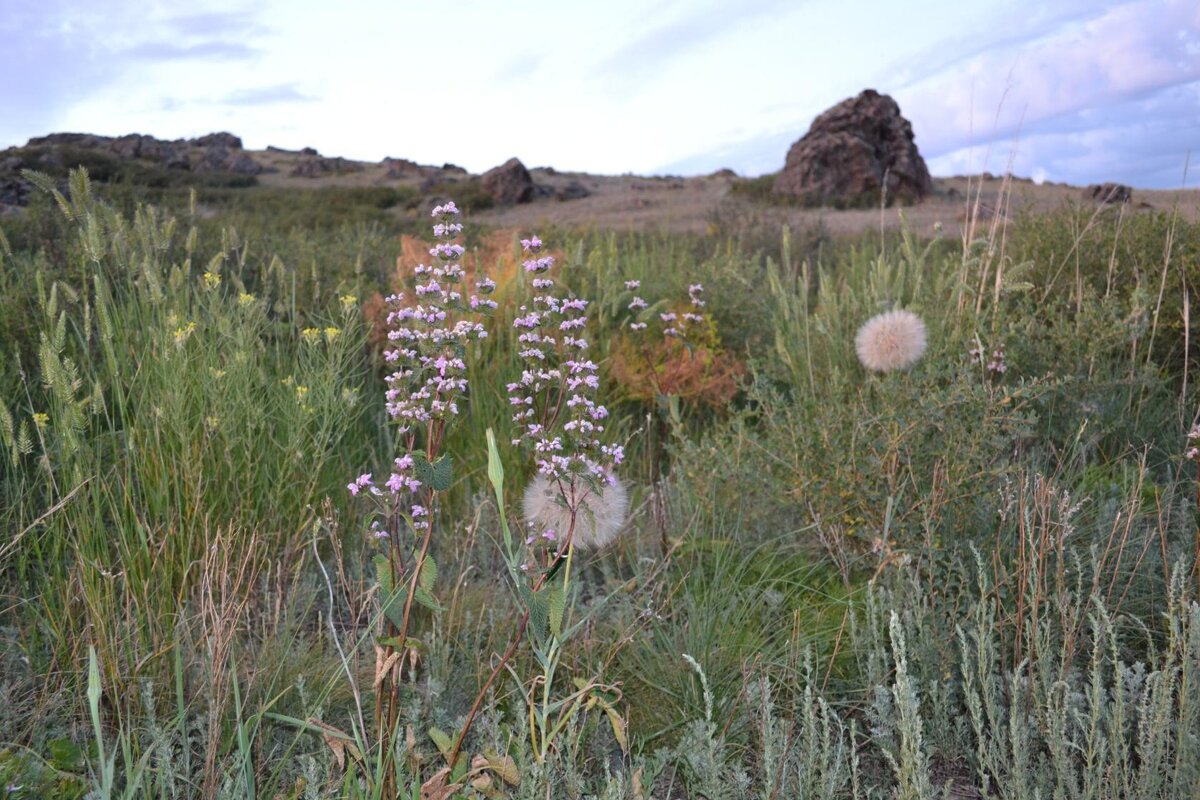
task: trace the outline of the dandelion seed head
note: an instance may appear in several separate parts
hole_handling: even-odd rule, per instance
[[[623,528],[628,508],[628,495],[624,484],[615,478],[593,485],[578,477],[573,484],[565,481],[561,484],[568,493],[575,492],[577,508],[573,538],[575,545],[583,549],[598,550],[612,543]],[[563,499],[558,482],[538,474],[527,487],[524,496],[524,516],[530,526],[551,535],[544,536],[550,542],[557,536],[564,537],[571,526],[570,497]]]
[[[927,334],[924,322],[915,314],[906,310],[894,310],[873,317],[861,326],[855,338],[855,346],[858,357],[863,366],[872,371],[885,372],[908,368],[921,358],[927,347]]]

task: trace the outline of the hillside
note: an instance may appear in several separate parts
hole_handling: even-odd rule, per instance
[[[94,181],[139,189],[141,197],[152,202],[164,195],[194,187],[251,193],[262,189],[307,190],[328,188],[392,190],[372,200],[394,217],[416,222],[429,204],[451,196],[471,211],[478,224],[523,228],[548,225],[607,230],[655,230],[700,233],[728,228],[732,221],[751,218],[771,226],[786,224],[799,229],[820,225],[834,235],[900,227],[902,214],[912,229],[930,235],[938,228],[955,233],[969,217],[985,222],[997,215],[1049,211],[1070,203],[1093,203],[1086,188],[998,176],[933,178],[932,193],[919,203],[899,208],[805,208],[781,202],[770,193],[771,176],[745,179],[726,169],[707,176],[594,175],[539,167],[527,170],[526,202],[504,202],[503,192],[489,191],[487,175],[472,174],[454,164],[424,165],[395,157],[372,163],[322,155],[310,148],[247,150],[236,135],[218,133],[189,140],[166,141],[136,134],[116,138],[82,134],[52,134],[0,152],[0,213],[14,213],[33,196],[33,186],[20,175],[25,168],[45,172],[64,182],[71,166],[86,166]],[[1176,210],[1188,221],[1200,220],[1200,191],[1137,190],[1123,207],[1129,212]]]

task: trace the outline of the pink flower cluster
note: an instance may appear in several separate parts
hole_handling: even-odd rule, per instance
[[[578,475],[605,481],[613,481],[612,469],[623,461],[623,447],[600,442],[609,411],[594,399],[599,387],[598,366],[585,356],[589,345],[585,337],[587,300],[573,296],[559,296],[552,292],[556,282],[547,275],[554,265],[554,257],[541,254],[542,241],[535,236],[521,242],[527,257],[523,265],[536,292],[530,307],[523,305],[513,325],[518,331],[519,355],[524,363],[521,378],[507,387],[514,422],[521,431],[512,444],[528,446],[534,453],[539,473],[551,479],[570,482]]]
[[[1189,460],[1200,462],[1200,424],[1195,424],[1188,434],[1188,447],[1185,453],[1185,458]]]
[[[702,310],[706,303],[703,299],[704,286],[696,282],[688,287],[689,302],[691,310],[680,313],[672,311],[659,313],[658,318],[664,324],[663,336],[687,340],[689,325],[705,322]],[[627,310],[633,314],[635,318],[628,324],[631,331],[645,331],[649,324],[645,318],[649,303],[640,296],[635,294],[627,305]],[[637,280],[627,280],[624,284],[627,292],[635,292],[640,288],[641,282]]]
[[[427,424],[459,413],[458,400],[467,390],[466,365],[460,354],[467,341],[486,337],[483,323],[462,314],[468,309],[495,308],[496,302],[472,294],[466,304],[458,286],[466,277],[460,261],[465,249],[453,241],[461,234],[462,224],[455,221],[460,212],[452,201],[433,209],[435,238],[440,241],[428,251],[437,260],[434,265],[416,265],[415,305],[405,305],[403,293],[388,297],[389,311],[387,318],[389,347],[384,353],[385,360],[397,368],[387,376],[386,406],[390,416],[399,423],[402,434],[418,424]],[[485,279],[476,282],[476,292],[487,295],[496,287],[492,281]]]
[[[419,264],[414,268],[414,304],[406,304],[403,292],[388,297],[388,345],[383,357],[393,371],[386,378],[386,410],[398,425],[405,452],[394,460],[389,475],[381,488],[376,486],[370,474],[361,475],[346,487],[353,496],[366,489],[370,494],[414,497],[423,484],[416,476],[415,452],[436,448],[443,423],[459,414],[459,402],[469,388],[463,352],[470,341],[485,338],[487,332],[475,313],[496,308],[496,302],[487,297],[496,287],[486,276],[475,281],[475,292],[465,298],[459,287],[466,278],[460,261],[466,249],[455,241],[463,230],[456,205],[451,201],[433,208],[435,245],[428,252],[435,260],[432,265]],[[428,527],[428,507],[411,501],[408,516],[415,530]],[[427,441],[418,441],[423,430]]]

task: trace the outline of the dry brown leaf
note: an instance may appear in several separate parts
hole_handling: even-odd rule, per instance
[[[389,655],[385,657],[383,655],[384,651],[377,646],[376,671],[374,681],[374,688],[377,690],[381,687],[389,671],[393,669],[402,657],[402,653],[394,651]]]
[[[511,756],[506,755],[501,757],[495,757],[487,759],[489,768],[499,776],[502,780],[510,785],[515,786],[520,783],[521,776],[515,761]]]
[[[454,783],[448,783],[450,772],[449,766],[440,770],[422,785],[420,793],[421,800],[448,800],[458,789],[462,788],[462,784]]]

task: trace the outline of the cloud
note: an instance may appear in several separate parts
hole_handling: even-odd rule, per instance
[[[1114,180],[1144,187],[1178,187],[1188,150],[1200,151],[1200,130],[1194,121],[1200,104],[1200,5],[1182,0],[1137,0],[1100,7],[1078,1],[1047,12],[1035,7],[1028,16],[1008,11],[1013,23],[990,26],[1000,34],[977,36],[967,42],[932,49],[938,54],[880,70],[879,89],[891,92],[913,124],[917,143],[935,175],[1004,170],[1015,145],[1014,171],[1020,174],[1044,173],[1049,180],[1085,183]],[[679,160],[663,169],[695,174],[727,165],[747,175],[779,169],[796,130],[766,132]],[[894,89],[896,74],[910,81]]]
[[[260,36],[272,32],[271,28],[261,24],[253,11],[225,11],[223,12],[207,12],[184,14],[171,17],[166,23],[179,35],[189,37],[197,36],[208,37],[245,36],[249,35]]]
[[[894,92],[913,125],[924,153],[935,158],[960,150],[966,145],[1008,141],[1019,134],[1023,138],[1098,130],[1096,126],[1122,122],[1107,111],[1142,102],[1152,109],[1171,105],[1155,102],[1161,95],[1200,82],[1200,6],[1180,0],[1138,0],[1064,21],[1051,33],[977,53],[946,69]]]
[[[66,107],[114,79],[120,71],[95,44],[93,26],[101,22],[85,11],[73,15],[67,0],[6,0],[0,20],[0,74],[10,77],[0,83],[0,146],[22,142],[31,135],[48,132]],[[113,9],[112,19],[121,19],[120,9]]]
[[[1086,184],[1112,180],[1143,188],[1180,188],[1189,153],[1200,154],[1200,132],[1188,121],[1200,105],[1200,81],[1189,85],[1162,90],[1145,97],[1094,109],[1086,109],[1055,119],[1052,124],[1028,131],[1015,140],[990,143],[992,153],[986,166],[983,160],[989,143],[960,148],[930,159],[929,166],[935,174],[959,174],[986,169],[995,172],[1004,170],[1013,152],[1013,171],[1022,175],[1044,174],[1049,180]],[[1193,176],[1187,184],[1194,187],[1197,181]]]
[[[245,106],[253,106],[270,105],[282,103],[305,103],[318,101],[317,97],[303,93],[294,82],[276,85],[236,90],[226,95],[217,102],[224,105]]]
[[[751,5],[740,0],[718,0],[701,7],[677,4],[676,8],[680,10],[670,21],[651,27],[611,54],[597,65],[596,71],[607,79],[618,76],[645,80],[651,78],[668,63],[679,56],[764,16],[781,14],[783,9],[794,9],[797,3],[787,0],[768,0]]]
[[[188,44],[178,44],[166,41],[144,42],[119,52],[117,56],[125,56],[139,59],[161,61],[190,60],[237,60],[253,58],[260,53],[257,49],[242,43],[211,40]]]

